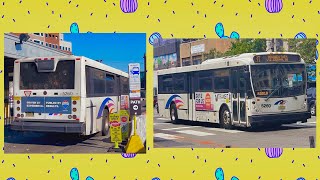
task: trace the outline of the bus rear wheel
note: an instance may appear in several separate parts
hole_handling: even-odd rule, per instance
[[[220,112],[220,125],[221,127],[226,129],[230,129],[232,128],[231,119],[231,115],[229,109],[227,107],[223,107]]]
[[[175,104],[172,104],[170,107],[170,115],[171,121],[174,125],[175,124],[178,122],[178,118],[177,109]]]
[[[102,136],[106,136],[108,138],[110,137],[110,133],[109,118],[109,112],[106,108],[103,112],[102,127]]]

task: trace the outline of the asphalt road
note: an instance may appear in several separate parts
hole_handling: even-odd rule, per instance
[[[212,147],[222,147],[231,146],[231,148],[262,148],[266,147],[301,148],[310,148],[309,136],[313,136],[316,137],[316,117],[309,118],[307,123],[301,123],[285,125],[277,128],[271,127],[265,127],[250,131],[243,128],[237,128],[230,130],[221,129],[217,125],[210,123],[204,123],[187,121],[183,121],[178,124],[173,124],[167,119],[162,118],[155,114],[154,117],[154,148],[168,148],[172,147],[179,148],[197,148],[201,147],[205,148]]]
[[[10,130],[6,125],[4,135],[4,149],[5,153],[68,153],[118,153],[113,151],[108,152],[109,149],[114,146],[114,143],[111,143],[110,138],[106,138],[99,133],[94,135],[88,136],[84,136],[72,135],[57,133],[50,133],[28,132],[24,132],[14,131]],[[120,147],[124,148],[125,144],[124,142]],[[144,108],[141,109],[145,112]],[[145,118],[145,115],[142,116]]]

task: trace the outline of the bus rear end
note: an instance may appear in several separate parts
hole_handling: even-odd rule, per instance
[[[83,134],[85,130],[85,125],[82,119],[81,121],[80,84],[80,77],[81,57],[68,56],[66,57],[53,57],[31,58],[16,60],[14,66],[14,120],[11,126],[11,130],[28,131],[51,132],[72,133],[76,133]]]

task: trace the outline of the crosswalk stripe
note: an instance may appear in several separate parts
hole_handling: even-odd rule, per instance
[[[191,130],[183,130],[181,131],[177,131],[175,132],[181,133],[193,135],[198,136],[205,136],[214,135],[216,134],[204,132]]]
[[[190,128],[194,128],[192,127],[176,127],[178,128],[174,128],[162,129],[160,130],[168,130],[166,131],[175,130],[183,129]]]
[[[228,133],[240,133],[244,131],[234,130],[230,130],[218,128],[204,128],[211,131],[216,131]]]
[[[160,133],[156,133],[155,132],[154,137],[164,139],[170,140],[179,139],[183,138],[184,137],[172,135],[170,134]]]

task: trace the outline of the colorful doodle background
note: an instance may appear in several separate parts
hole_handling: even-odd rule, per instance
[[[109,32],[113,33],[122,32],[146,32],[150,42],[147,48],[147,66],[149,74],[147,74],[147,91],[152,92],[153,84],[153,52],[152,43],[158,38],[240,38],[294,38],[318,38],[320,23],[320,1],[302,0],[215,0],[208,1],[192,0],[154,0],[150,1],[134,0],[101,0],[97,1],[77,0],[64,0],[60,1],[48,0],[2,0],[0,4],[0,36],[3,40],[3,32],[58,32],[89,33]],[[222,149],[218,148],[202,149],[193,148],[175,149],[153,149],[153,124],[152,93],[148,93],[147,104],[147,139],[147,155],[125,155],[85,154],[81,155],[37,154],[5,155],[3,149],[0,153],[0,179],[86,179],[162,179],[242,179],[315,179],[320,178],[320,152],[318,148],[314,149]],[[1,83],[1,90],[0,102],[3,102],[3,83]],[[0,63],[0,71],[4,72],[3,59]],[[3,132],[3,119],[1,117],[0,125]],[[3,134],[1,133],[1,146],[3,147]],[[1,82],[3,82],[3,73],[0,73]],[[3,50],[4,46],[2,39],[0,46]],[[0,108],[1,116],[3,117],[3,108]],[[318,137],[316,144],[320,142]],[[3,58],[3,51],[0,54]]]

